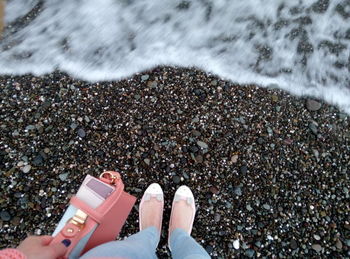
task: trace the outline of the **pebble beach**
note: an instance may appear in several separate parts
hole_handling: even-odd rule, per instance
[[[138,204],[143,192],[150,183],[157,182],[163,187],[166,201],[162,239],[157,252],[160,258],[170,258],[170,253],[166,244],[171,202],[176,189],[182,185],[188,185],[196,196],[197,214],[192,234],[214,258],[345,258],[350,257],[350,116],[318,100],[296,97],[277,89],[268,89],[250,85],[236,85],[200,70],[169,67],[159,67],[116,82],[90,83],[73,79],[67,75],[57,72],[42,77],[26,76],[0,76],[0,248],[15,246],[29,234],[51,234],[68,204],[70,197],[75,194],[86,174],[97,176],[106,169],[121,172],[127,191],[138,198],[119,238],[123,238],[138,231]]]

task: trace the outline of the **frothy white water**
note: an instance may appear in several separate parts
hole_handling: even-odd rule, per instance
[[[51,72],[56,69],[67,72],[73,76],[91,81],[119,79],[159,65],[194,66],[238,83],[253,83],[265,86],[272,85],[298,95],[307,95],[323,99],[328,102],[337,105],[350,115],[350,0],[303,0],[295,1],[273,0],[248,0],[242,1],[220,0],[97,0],[13,0],[8,2],[6,9],[6,19],[7,27],[0,45],[0,74],[17,74],[32,73],[38,75]]]

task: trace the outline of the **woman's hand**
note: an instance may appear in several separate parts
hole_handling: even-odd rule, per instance
[[[54,259],[62,257],[65,253],[69,244],[65,242],[49,245],[53,238],[52,236],[28,236],[25,240],[21,242],[17,249],[25,255],[26,255],[28,259]]]

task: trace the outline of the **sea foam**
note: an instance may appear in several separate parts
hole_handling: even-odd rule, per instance
[[[223,0],[103,0],[99,1],[87,0],[76,1],[68,0],[13,0],[7,2],[5,21],[7,25],[0,44],[0,74],[21,74],[30,73],[41,75],[58,69],[75,77],[91,81],[114,80],[124,78],[138,72],[162,65],[197,67],[237,83],[277,87],[297,95],[319,98],[336,105],[346,112],[350,114],[350,0],[302,0],[298,1],[264,0],[227,1]]]

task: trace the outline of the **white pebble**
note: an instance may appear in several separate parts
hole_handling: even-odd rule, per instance
[[[24,173],[28,173],[31,169],[31,166],[29,165],[27,165],[23,167],[22,170]]]
[[[233,246],[237,251],[240,247],[240,243],[238,239],[237,239],[233,241]]]

